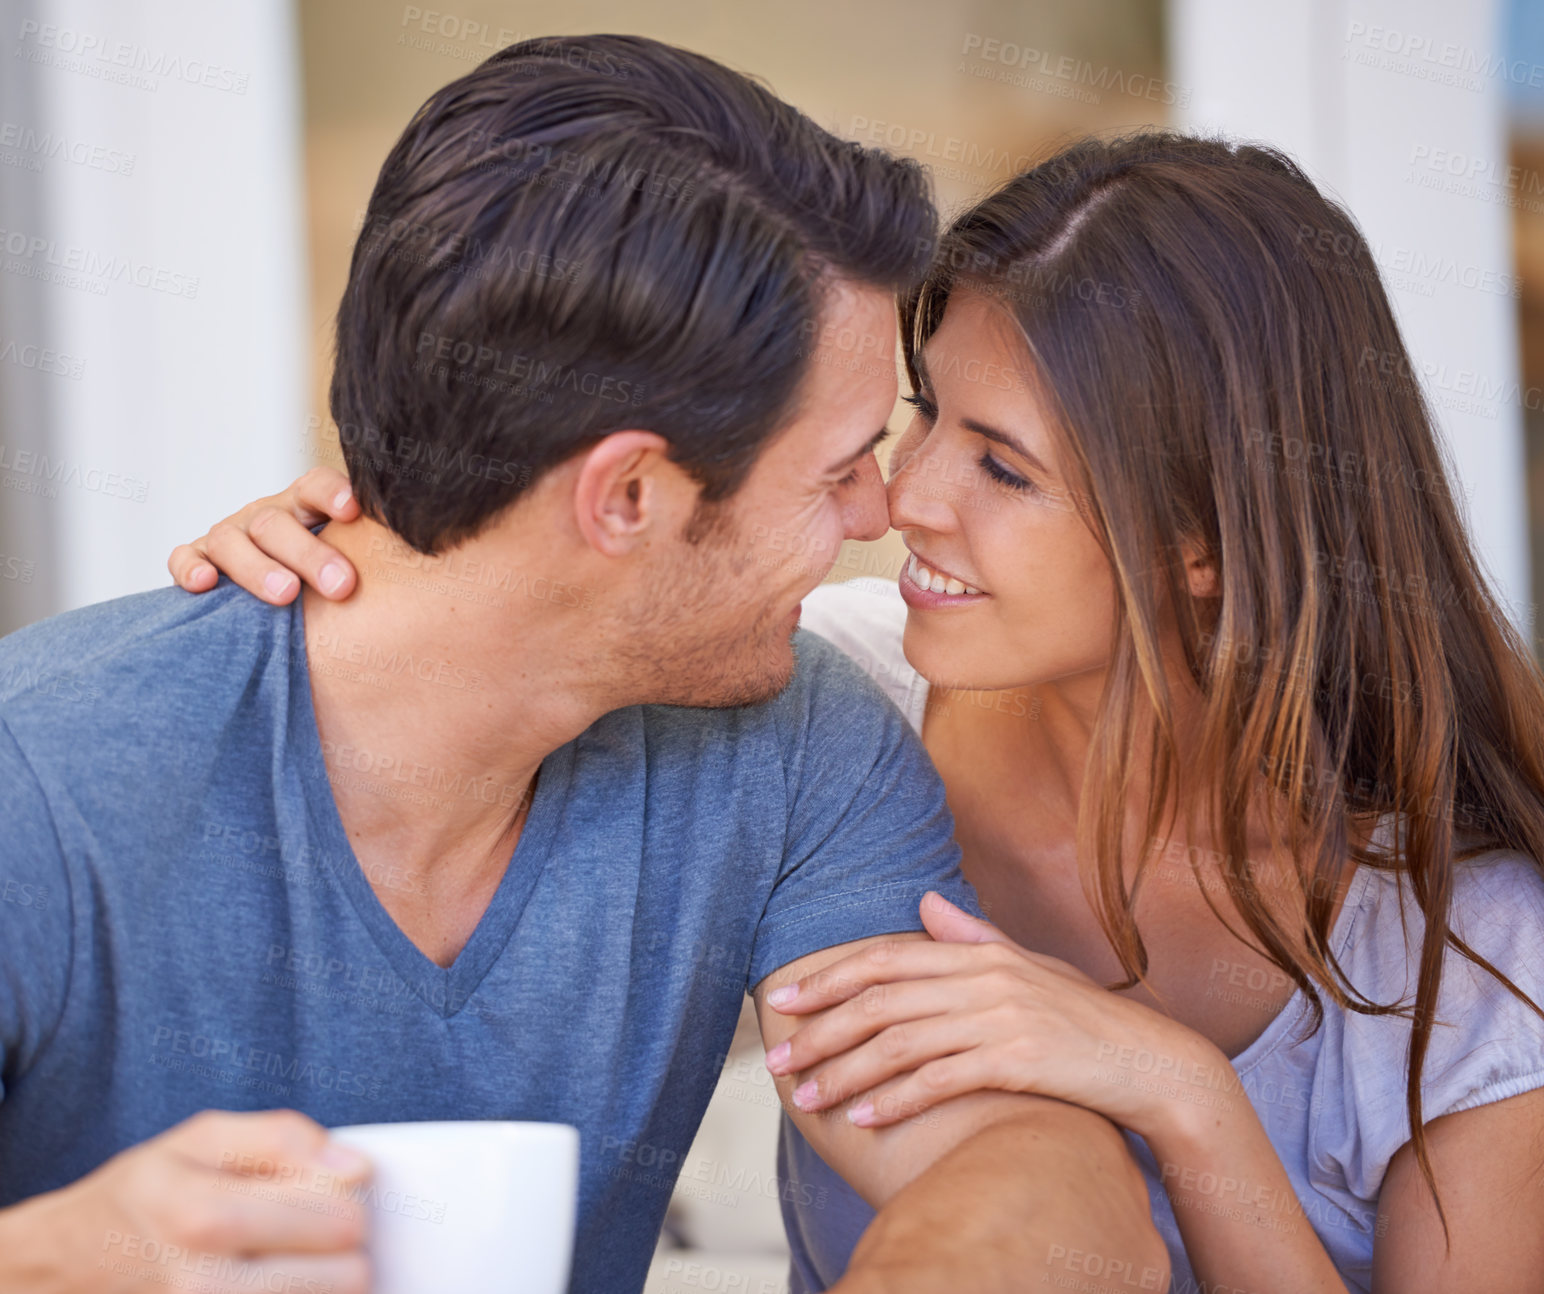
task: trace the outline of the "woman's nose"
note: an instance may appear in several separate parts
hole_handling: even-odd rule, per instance
[[[891,463],[891,474],[887,487],[887,500],[890,525],[899,531],[914,528],[937,530],[949,529],[946,513],[950,506],[944,497],[948,492],[938,487],[943,475],[939,470],[942,464],[920,444],[909,446],[904,443],[898,447]],[[911,452],[902,457],[902,448],[909,448]]]

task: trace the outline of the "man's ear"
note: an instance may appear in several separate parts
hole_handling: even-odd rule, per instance
[[[1191,597],[1199,599],[1215,598],[1221,595],[1220,579],[1216,563],[1211,554],[1186,540],[1181,549],[1185,563],[1187,586]]]
[[[677,477],[685,476],[666,458],[667,442],[655,432],[626,430],[610,434],[582,454],[574,485],[575,523],[591,547],[608,556],[625,556],[650,532],[659,533],[662,523],[674,529],[673,514],[679,509]]]

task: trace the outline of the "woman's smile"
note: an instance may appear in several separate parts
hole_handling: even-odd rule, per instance
[[[903,567],[899,580],[900,593],[908,606],[920,610],[938,610],[975,605],[990,596],[959,578],[921,562],[913,552]]]

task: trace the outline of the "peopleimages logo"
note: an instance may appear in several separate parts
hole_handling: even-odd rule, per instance
[[[12,363],[21,367],[48,374],[78,380],[84,375],[84,360],[49,348],[8,339],[0,343],[0,363]]]
[[[364,671],[394,678],[407,677],[459,690],[480,691],[485,677],[481,671],[440,658],[415,656],[411,653],[382,647],[377,644],[341,639],[335,634],[320,633],[309,643],[314,655],[324,654],[334,661],[360,666]]]
[[[1029,168],[1034,162],[1034,155],[986,146],[960,137],[939,135],[935,129],[898,122],[874,119],[855,113],[848,126],[847,135],[854,140],[909,153],[932,164],[935,170],[942,170],[938,163],[959,163],[967,173],[1007,177]]]
[[[132,175],[137,155],[46,131],[41,133],[17,122],[0,122],[0,148],[13,149],[40,159],[61,160],[114,174]]]
[[[1189,89],[1143,73],[1094,63],[1083,59],[976,33],[965,33],[960,57],[978,60],[975,65],[962,64],[960,69],[978,77],[1095,104],[1101,103],[1101,92],[1140,98],[1168,105],[1187,106],[1192,93]]]
[[[56,498],[59,485],[75,486],[92,492],[143,503],[148,497],[148,481],[92,467],[83,467],[78,463],[31,450],[13,449],[0,442],[0,486]]]
[[[376,1076],[308,1058],[259,1047],[228,1037],[161,1024],[154,1027],[151,1043],[153,1062],[163,1068],[189,1071],[198,1075],[231,1082],[258,1076],[272,1081],[269,1087],[299,1084],[316,1089],[375,1099],[386,1089],[384,1081]]]
[[[159,88],[158,78],[167,78],[202,87],[245,95],[250,75],[201,59],[190,59],[93,33],[27,19],[21,23],[12,57],[153,91]]]
[[[32,583],[37,568],[32,560],[0,553],[0,580],[13,581],[23,583]]]
[[[536,392],[577,394],[614,403],[639,405],[646,394],[644,385],[610,373],[587,371],[536,356],[430,332],[421,332],[416,349],[418,356],[441,362],[439,367],[425,370],[448,375],[460,370],[466,373],[482,371],[497,377],[507,377],[525,385],[518,389]]]
[[[1342,57],[1368,65],[1406,73],[1436,82],[1475,91],[1485,79],[1538,88],[1544,85],[1544,64],[1509,58],[1494,50],[1483,50],[1434,37],[1430,34],[1353,21],[1349,25]]]
[[[49,277],[42,269],[81,275],[105,292],[107,284],[126,281],[136,286],[189,299],[197,298],[200,278],[125,256],[106,254],[76,245],[60,245],[57,240],[14,230],[0,229],[0,252],[19,259],[15,264],[5,266],[7,270],[26,273],[33,277]]]

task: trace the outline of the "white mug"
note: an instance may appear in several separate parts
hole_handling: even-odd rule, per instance
[[[443,1290],[483,1294],[565,1294],[570,1270],[577,1200],[579,1132],[569,1125],[531,1122],[449,1121],[345,1126],[329,1130],[332,1138],[365,1154],[374,1164],[374,1175],[358,1194],[371,1208],[370,1255],[374,1274],[373,1294],[442,1294]]]

